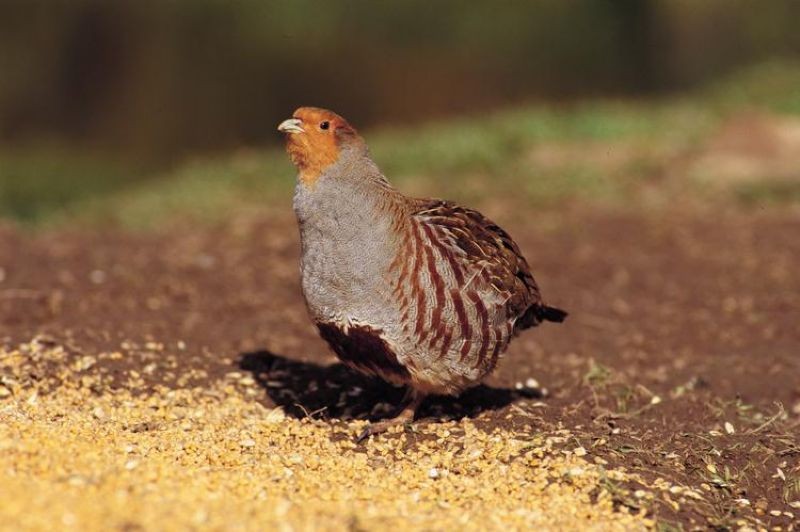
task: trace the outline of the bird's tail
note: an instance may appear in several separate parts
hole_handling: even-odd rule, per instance
[[[559,308],[543,305],[539,307],[539,317],[544,321],[548,321],[560,323],[564,321],[568,315],[567,312]]]
[[[541,304],[535,304],[528,308],[526,312],[522,316],[516,323],[515,330],[520,331],[535,326],[544,321],[556,322],[558,323],[563,322],[568,315],[567,311]]]

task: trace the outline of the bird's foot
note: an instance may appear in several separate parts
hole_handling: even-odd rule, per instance
[[[389,428],[400,425],[410,424],[413,420],[411,419],[402,418],[398,417],[386,420],[371,423],[360,432],[356,439],[356,443],[360,443],[372,436],[386,432]]]
[[[385,432],[390,428],[397,425],[409,424],[413,421],[416,410],[424,399],[425,395],[417,392],[411,388],[409,388],[399,408],[399,412],[393,418],[371,423],[356,437],[356,442],[359,443],[367,439],[371,436]]]

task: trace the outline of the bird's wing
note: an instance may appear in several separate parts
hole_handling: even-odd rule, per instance
[[[463,293],[473,288],[480,293],[489,289],[499,295],[499,299],[505,302],[505,314],[510,319],[521,316],[531,305],[541,301],[539,289],[532,275],[528,264],[513,239],[499,226],[476,210],[465,208],[449,201],[436,200],[425,202],[413,217],[432,230],[430,239],[441,245],[440,250],[443,254],[450,253],[456,261],[448,261],[452,267],[453,262],[463,271],[463,282],[459,279],[458,287]]]
[[[446,313],[444,322],[433,339],[454,337],[447,349],[457,351],[462,359],[474,360],[476,365],[495,364],[499,353],[505,348],[515,329],[531,325],[532,310],[542,306],[539,290],[527,264],[517,245],[503,229],[477,211],[465,208],[451,202],[439,200],[420,200],[415,206],[411,219],[420,241],[425,244],[425,252],[429,260],[426,266],[431,277],[439,277],[441,286],[433,282],[437,297],[451,312]]]

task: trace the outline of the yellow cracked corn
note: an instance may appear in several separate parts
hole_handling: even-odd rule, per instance
[[[209,389],[160,389],[150,395],[134,395],[128,390],[98,390],[97,381],[86,387],[85,379],[70,377],[71,368],[64,363],[58,373],[59,385],[49,393],[39,393],[36,383],[24,382],[25,366],[37,356],[63,362],[63,350],[30,343],[20,350],[0,351],[0,384],[11,393],[0,399],[0,523],[15,529],[48,529],[103,530],[134,527],[149,529],[201,528],[304,530],[332,530],[400,527],[433,530],[539,529],[630,530],[651,528],[653,523],[642,515],[615,508],[610,495],[601,486],[601,478],[625,480],[625,472],[605,470],[575,454],[554,451],[551,443],[565,440],[566,434],[536,435],[500,431],[486,434],[469,421],[419,424],[418,430],[433,439],[408,446],[404,435],[374,439],[361,448],[351,438],[363,422],[333,423],[288,418],[278,409],[267,409],[224,381]],[[96,362],[86,358],[78,366]]]

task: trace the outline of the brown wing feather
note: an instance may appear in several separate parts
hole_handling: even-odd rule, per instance
[[[413,215],[428,224],[444,229],[450,237],[450,243],[465,272],[464,286],[460,287],[463,291],[475,283],[486,283],[503,296],[504,305],[502,312],[506,320],[516,323],[515,330],[534,325],[544,319],[542,302],[539,289],[532,275],[528,264],[513,239],[499,226],[476,210],[465,208],[452,202],[440,200],[419,200]]]

